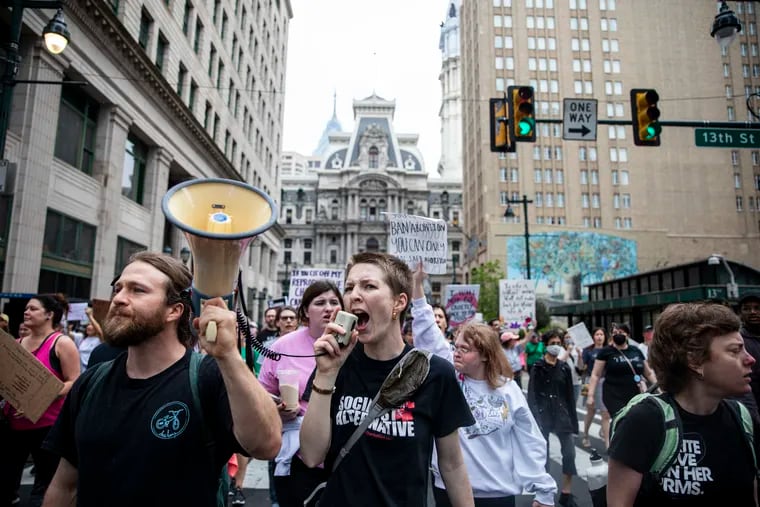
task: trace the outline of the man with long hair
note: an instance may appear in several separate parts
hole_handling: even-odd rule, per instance
[[[281,423],[274,404],[245,364],[238,350],[235,315],[219,297],[206,302],[199,317],[191,321],[189,289],[192,275],[182,263],[164,254],[141,252],[134,255],[114,283],[111,304],[103,326],[105,341],[113,345],[127,347],[127,353],[86,372],[73,387],[46,445],[62,458],[43,505],[114,506],[156,505],[214,506],[221,469],[234,451],[266,460],[276,455],[280,445]],[[190,325],[194,325],[207,356],[199,360],[193,351],[196,339]],[[206,340],[205,329],[214,320],[218,328],[216,341]],[[197,372],[194,386],[192,370]]]

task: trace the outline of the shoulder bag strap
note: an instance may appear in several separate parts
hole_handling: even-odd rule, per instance
[[[618,349],[616,349],[628,364],[634,376],[638,375],[636,371],[628,357],[624,354],[622,350]]]

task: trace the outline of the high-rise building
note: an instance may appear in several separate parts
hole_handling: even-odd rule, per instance
[[[714,252],[756,268],[760,267],[760,148],[697,148],[693,128],[663,127],[660,147],[635,146],[630,125],[598,124],[596,140],[564,141],[562,124],[541,122],[563,118],[563,98],[596,99],[598,120],[631,121],[630,89],[656,89],[663,120],[756,121],[744,104],[760,90],[760,58],[757,29],[757,3],[730,1],[744,28],[728,51],[722,51],[708,33],[716,12],[716,2],[698,0],[497,0],[463,2],[460,22],[462,91],[464,200],[468,241],[467,270],[489,260],[499,260],[510,278],[526,277],[525,220],[529,223],[531,278],[537,281],[539,291],[559,299],[577,297],[579,285],[703,258]],[[489,98],[502,97],[511,85],[535,88],[536,143],[518,143],[516,153],[492,153],[489,141]],[[527,217],[518,201],[524,194],[529,201]],[[662,281],[663,289],[685,281]]]
[[[41,49],[39,38],[48,16],[42,10],[26,9],[20,51],[22,59],[18,80],[81,81],[86,85],[15,84],[6,153],[12,168],[2,208],[2,242],[3,292],[29,293],[58,291],[83,299],[109,297],[111,281],[132,252],[143,249],[172,251],[176,257],[186,243],[181,233],[164,219],[160,201],[168,188],[185,180],[203,177],[221,177],[250,183],[279,199],[278,163],[280,159],[287,37],[292,12],[289,0],[148,0],[141,2],[76,0],[63,3],[72,42],[60,56],[54,56]],[[276,259],[279,252],[281,230],[277,225],[255,240],[242,257],[243,279],[249,295],[264,298],[274,292]],[[9,12],[0,15],[0,32],[9,33]]]

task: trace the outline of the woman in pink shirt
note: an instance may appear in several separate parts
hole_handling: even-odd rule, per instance
[[[66,300],[61,295],[39,295],[30,299],[26,306],[23,324],[28,332],[19,339],[20,344],[58,378],[64,383],[58,397],[35,423],[27,419],[24,414],[8,404],[4,408],[3,413],[10,421],[10,436],[1,443],[2,453],[0,460],[0,505],[9,505],[14,499],[27,457],[31,453],[36,468],[35,479],[28,505],[35,506],[41,505],[44,494],[55,472],[58,462],[58,456],[40,447],[59,414],[65,397],[81,371],[78,351],[75,343],[67,336],[55,331],[68,307]]]
[[[303,502],[318,484],[326,480],[327,475],[322,468],[311,469],[305,466],[297,454],[299,443],[299,432],[301,423],[308,404],[303,398],[304,391],[315,368],[314,341],[323,334],[335,307],[343,308],[342,297],[337,287],[326,279],[313,282],[305,291],[297,313],[297,319],[304,327],[280,337],[270,348],[283,355],[279,361],[265,359],[258,378],[265,389],[271,394],[278,397],[276,401],[283,421],[283,442],[281,450],[276,459],[274,483],[278,502],[281,507],[303,506]],[[280,379],[279,371],[297,371],[299,404],[295,407],[286,407],[281,398]]]

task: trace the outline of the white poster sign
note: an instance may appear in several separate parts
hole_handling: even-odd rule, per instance
[[[535,326],[535,290],[532,280],[499,280],[499,300],[500,316],[505,324],[509,325],[516,323],[522,326],[529,319]]]
[[[86,310],[88,306],[87,302],[82,303],[70,303],[68,313],[66,318],[67,322],[80,321],[85,321],[89,319],[86,314]]]
[[[446,274],[448,256],[447,251],[447,223],[442,220],[410,215],[388,213],[389,221],[389,245],[388,252],[402,259],[413,271],[421,261],[427,274]]]
[[[287,305],[297,308],[300,304],[304,291],[315,281],[324,279],[333,282],[338,288],[342,295],[345,276],[345,270],[341,269],[321,269],[317,268],[299,269],[291,270],[289,294],[288,296]]]
[[[457,326],[470,320],[474,317],[477,311],[480,285],[470,285],[450,284],[446,286],[444,296],[445,306],[445,310],[449,320],[449,325],[453,326]]]
[[[574,325],[567,329],[567,333],[572,337],[575,343],[575,347],[579,349],[583,349],[589,346],[593,346],[593,339],[591,335],[584,322],[577,323],[579,324]]]

